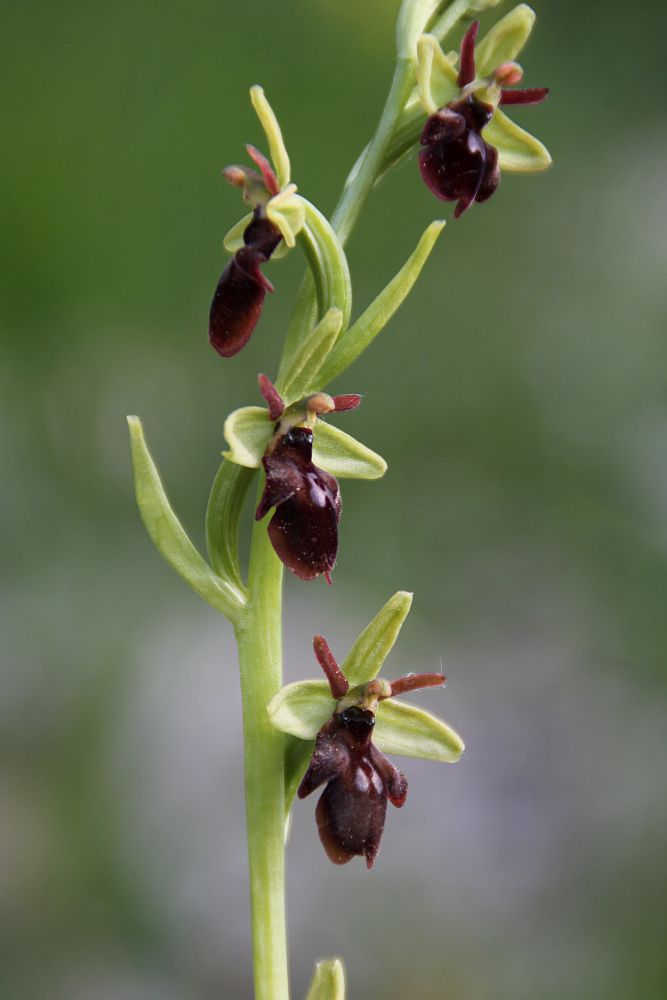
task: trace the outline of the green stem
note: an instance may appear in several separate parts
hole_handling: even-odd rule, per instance
[[[235,627],[239,653],[244,735],[245,785],[255,992],[255,1000],[289,1000],[285,910],[285,863],[284,736],[270,725],[265,707],[282,685],[282,565],[271,547],[265,521],[254,524],[252,537],[248,579],[248,603]]]
[[[392,136],[398,119],[410,95],[414,82],[414,63],[411,57],[400,57],[397,62],[391,86],[384,109],[374,136],[353,168],[345,184],[341,197],[332,217],[332,224],[343,245],[347,241],[365,201],[380,173],[386,148]]]

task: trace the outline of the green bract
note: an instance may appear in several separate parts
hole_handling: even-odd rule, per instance
[[[317,962],[314,976],[306,1000],[345,1000],[345,981],[344,968],[340,959],[334,958]]]
[[[385,474],[387,466],[383,458],[346,433],[318,419],[313,430],[313,463],[338,478],[377,479]],[[267,409],[251,406],[236,410],[225,420],[224,433],[230,449],[222,454],[229,461],[248,468],[259,468],[267,448],[274,434],[274,424],[270,421]]]
[[[375,745],[383,752],[447,762],[457,761],[464,749],[461,737],[445,723],[425,710],[390,699],[379,701],[376,710]],[[412,595],[399,591],[384,606],[355,642],[341,668],[351,687],[344,699],[345,705],[361,702],[367,684],[375,679],[394,644],[411,606]],[[313,741],[322,727],[332,715],[337,704],[332,697],[328,682],[320,680],[308,680],[290,684],[282,688],[269,703],[267,710],[273,726],[291,737],[304,741]],[[294,775],[289,775],[288,788],[294,784]]]
[[[172,567],[192,588],[200,596],[215,608],[234,620],[245,604],[245,593],[236,567],[222,559],[220,563],[221,575],[213,571],[192,543],[169,503],[157,469],[146,444],[140,419],[135,416],[128,416],[130,433],[136,497],[143,522],[150,537],[158,550]],[[229,573],[224,575],[225,566],[229,569]]]

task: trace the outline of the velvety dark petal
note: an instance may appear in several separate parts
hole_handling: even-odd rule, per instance
[[[500,169],[498,165],[498,154],[496,148],[486,142],[486,162],[484,176],[481,184],[477,193],[476,200],[479,203],[486,201],[496,190],[500,182]]]
[[[271,453],[262,460],[266,475],[265,489],[255,515],[258,520],[272,507],[276,508],[268,528],[270,539],[278,556],[290,570],[303,580],[311,580],[323,573],[330,573],[335,564],[338,544],[338,523],[341,507],[340,495],[337,479],[312,464],[312,430],[295,427],[281,438]]]
[[[259,269],[259,262],[264,259],[248,248],[242,248],[229,262],[222,274],[215,291],[209,315],[209,341],[214,348],[222,357],[230,357],[237,353],[248,341],[260,317],[268,283]]]
[[[347,758],[345,766],[328,784],[318,803],[316,815],[320,837],[328,857],[336,864],[345,864],[355,856],[365,856],[368,869],[372,867],[380,845],[386,815],[387,793],[385,778],[376,765],[371,737],[375,721],[374,713],[356,706],[352,706],[334,717],[321,731],[321,737],[336,742],[346,750]],[[378,755],[383,770],[393,767],[382,755]]]
[[[323,573],[331,572],[335,564],[338,541],[337,525],[338,517],[335,502],[313,477],[304,489],[308,496],[300,494],[278,506],[269,526],[269,535],[276,553],[286,566],[302,580],[311,580]]]
[[[265,260],[268,260],[282,239],[280,231],[264,216],[262,208],[256,208],[253,214],[253,218],[244,231],[243,237],[245,245],[253,250]]]
[[[422,151],[419,156],[419,164],[423,179],[434,194],[442,200],[459,200],[462,204],[461,210],[457,209],[458,214],[473,201],[484,176],[486,156],[485,144],[478,134],[468,129],[462,137],[456,140],[433,145]]]
[[[440,143],[454,140],[462,137],[466,130],[466,118],[461,114],[446,107],[429,116],[425,125],[420,140],[421,145],[429,146]]]
[[[389,799],[396,808],[401,808],[405,803],[407,797],[408,785],[407,780],[401,771],[392,764],[375,746],[371,746],[371,759],[376,769],[384,781]]]

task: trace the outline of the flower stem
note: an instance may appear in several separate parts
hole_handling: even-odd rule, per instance
[[[264,521],[253,527],[248,579],[248,604],[235,628],[239,654],[244,733],[245,784],[255,991],[255,1000],[289,1000],[285,910],[285,871],[284,736],[269,723],[266,706],[282,685],[282,565],[273,551]]]
[[[363,205],[380,173],[385,152],[399,117],[410,95],[414,82],[415,74],[413,60],[408,57],[398,57],[391,86],[380,120],[373,138],[361,155],[347,178],[341,197],[332,217],[332,225],[344,245],[355,224]]]

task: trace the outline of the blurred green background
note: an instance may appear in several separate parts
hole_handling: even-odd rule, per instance
[[[667,822],[667,314],[665,290],[664,4],[563,1],[536,4],[539,26],[523,58],[527,85],[551,85],[551,101],[516,114],[552,148],[556,166],[543,176],[505,176],[497,196],[448,226],[410,301],[336,389],[365,392],[364,406],[343,425],[388,458],[390,472],[380,483],[345,483],[341,547],[334,588],[287,579],[286,657],[288,678],[315,676],[309,637],[321,630],[339,654],[395,589],[415,590],[415,609],[387,668],[389,675],[444,665],[449,687],[426,701],[463,733],[469,749],[456,768],[405,760],[411,790],[406,810],[391,814],[375,872],[328,865],[317,839],[311,801],[297,806],[288,856],[290,937],[295,998],[303,995],[316,957],[341,953],[357,1000],[606,1000],[667,997],[665,829]],[[247,350],[226,363],[206,346],[206,311],[224,260],[220,237],[240,215],[238,195],[219,176],[225,163],[244,161],[243,143],[262,141],[247,98],[248,85],[261,81],[280,116],[300,190],[328,212],[348,170],[373,128],[390,79],[396,2],[339,0],[79,3],[4,4],[0,73],[4,77],[0,379],[2,668],[0,672],[0,997],[4,1000],[244,1000],[251,992],[237,682],[230,629],[171,573],[151,548],[134,507],[124,414],[139,413],[177,509],[198,542],[227,412],[257,399],[255,373],[275,371],[281,335],[302,268],[298,252],[268,269],[277,289]],[[349,247],[357,311],[364,307],[405,259],[428,221],[452,210],[430,197],[412,160],[378,188]]]

